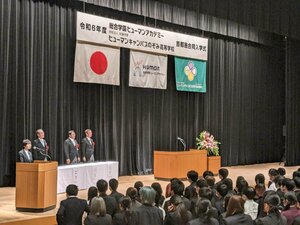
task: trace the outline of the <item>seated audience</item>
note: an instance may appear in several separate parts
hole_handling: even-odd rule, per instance
[[[137,191],[138,196],[137,197],[137,201],[141,202],[139,201],[141,201],[140,198],[140,192],[139,194],[140,189],[144,186],[142,182],[141,181],[137,181],[136,183],[135,181],[134,187]]]
[[[192,170],[190,172],[189,170],[187,174],[188,182],[191,184],[185,188],[184,196],[188,199],[190,199],[190,191],[191,193],[193,188],[194,190],[196,187],[196,183],[198,179],[198,173],[196,171]]]
[[[224,211],[224,198],[228,193],[228,189],[226,185],[224,184],[220,184],[217,186],[217,190],[216,194],[215,199],[216,200],[212,201],[214,206],[218,211],[219,215],[223,213]]]
[[[256,175],[255,178],[255,183],[258,184],[264,184],[265,186],[265,176],[262,174],[260,173]]]
[[[105,203],[102,197],[94,197],[91,202],[91,206],[90,213],[85,219],[84,221],[84,225],[112,225],[112,220],[111,215],[107,214],[106,213],[106,208]]]
[[[131,199],[128,197],[121,197],[119,200],[119,210],[115,214],[113,218],[113,225],[129,225],[130,219],[131,221],[131,216],[132,212],[130,211]]]
[[[133,212],[131,221],[130,225],[163,225],[163,215],[161,210],[154,206],[154,203],[156,194],[155,190],[151,187],[144,187],[140,189],[140,196],[142,205],[134,210]]]
[[[283,216],[281,216],[279,209],[280,203],[280,199],[278,195],[273,193],[274,194],[269,194],[265,197],[264,202],[264,210],[267,216],[257,219],[256,224],[259,225],[286,225],[287,223],[287,219]]]
[[[255,220],[257,218],[258,212],[258,203],[255,202],[254,199],[256,193],[253,187],[248,187],[248,188],[243,191],[245,192],[243,192],[246,197],[246,200],[244,206],[244,213],[251,216],[252,220]]]
[[[218,172],[219,172],[219,176],[220,180],[219,183],[218,181],[216,185],[220,184],[221,182],[222,184],[223,179],[227,178],[229,174],[229,171],[225,168],[220,168]]]
[[[171,182],[167,184],[166,188],[165,197],[168,198],[168,201],[171,196],[171,184],[173,180],[177,180],[177,178],[173,178],[169,181]]]
[[[207,170],[203,172],[202,177],[205,178],[208,176],[210,176],[214,177],[214,175],[212,171]]]
[[[161,207],[165,199],[165,197],[164,197],[162,192],[162,188],[160,184],[161,183],[155,182],[154,183],[153,182],[151,186],[157,193],[157,197],[156,195],[157,200],[155,202],[157,206],[157,207]]]
[[[285,168],[279,167],[281,168],[277,168],[279,169],[277,170],[279,175],[284,176],[286,175],[286,171]]]
[[[278,177],[278,171],[276,169],[272,168],[270,170],[269,168],[268,176],[269,174],[270,182],[269,180],[267,191],[272,190],[270,191],[275,191],[277,190],[274,180],[277,175]]]
[[[100,180],[98,180],[96,185],[99,193],[99,196],[103,198],[105,202],[106,208],[106,212],[113,217],[116,212],[118,208],[118,205],[115,198],[107,195],[106,193],[108,189],[108,182],[102,179]]]
[[[84,212],[90,213],[90,210],[86,200],[80,199],[76,197],[78,193],[78,187],[73,184],[69,184],[66,189],[66,193],[67,199],[63,200],[60,202],[60,206],[57,212],[56,217],[58,225],[82,225],[82,217]]]
[[[177,195],[173,195],[170,200],[170,204],[168,208],[168,211],[167,215],[165,219],[164,225],[186,225],[186,223],[192,219],[192,215],[191,212],[186,209],[181,197],[182,196]]]
[[[251,217],[248,215],[244,214],[244,200],[241,196],[233,195],[229,200],[227,208],[226,216],[223,220],[224,224],[227,225],[250,225],[254,224]]]
[[[130,208],[132,210],[134,210],[142,205],[138,200],[137,202],[138,195],[137,190],[133,187],[129,187],[126,192],[126,196],[127,196],[131,199],[131,203]]]
[[[93,198],[98,196],[98,191],[97,187],[93,186],[91,186],[88,190],[88,203],[89,207],[91,205],[91,201]]]
[[[187,225],[219,225],[219,223],[217,219],[213,217],[214,211],[209,200],[205,199],[199,199],[196,205],[197,217],[197,218],[188,222]]]
[[[112,193],[108,196],[114,197],[115,198],[117,203],[118,203],[120,198],[124,196],[124,195],[120,193],[117,191],[118,185],[118,180],[117,180],[113,178],[114,179],[110,179],[109,182],[109,188],[111,192]]]
[[[300,211],[297,207],[298,202],[296,196],[294,192],[286,192],[284,196],[284,200],[283,202],[285,207],[284,211],[281,212],[281,215],[287,218],[287,224],[290,225],[291,225],[296,217],[300,216]]]

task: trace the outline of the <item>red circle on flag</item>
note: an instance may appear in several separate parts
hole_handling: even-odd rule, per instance
[[[107,59],[104,53],[100,52],[101,51],[96,51],[91,55],[90,62],[90,66],[93,71],[94,72],[99,75],[100,75],[104,74],[107,69]]]

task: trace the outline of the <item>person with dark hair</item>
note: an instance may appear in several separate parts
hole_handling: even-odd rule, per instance
[[[300,171],[298,170],[296,171],[294,171],[293,174],[293,179],[296,177],[300,177]]]
[[[209,200],[205,199],[199,199],[196,205],[197,217],[197,218],[188,222],[187,225],[219,225],[219,223],[217,219],[213,217],[214,213],[214,209],[213,209]]]
[[[196,183],[198,179],[198,172],[197,172],[193,170],[189,171],[188,171],[187,175],[188,181],[190,184],[190,185],[186,187],[184,194],[184,196],[188,199],[190,199],[190,191],[191,193],[193,188],[194,190],[196,187]]]
[[[77,198],[78,191],[78,187],[73,184],[69,184],[66,189],[66,193],[67,199],[63,200],[60,202],[60,206],[57,212],[56,217],[56,218],[58,225],[81,225],[82,223],[82,216],[84,212],[90,213],[90,209],[86,201],[86,200],[81,199]]]
[[[242,194],[244,189],[248,188],[248,183],[243,176],[238,176],[236,182],[236,187],[234,189],[234,194],[240,195]]]
[[[265,216],[264,209],[264,199],[266,191],[266,187],[265,184],[259,183],[255,186],[255,189],[256,195],[254,199],[257,204],[258,202],[258,213],[257,218],[261,218],[261,217]]]
[[[76,134],[74,130],[70,130],[68,133],[68,137],[64,142],[64,152],[65,160],[66,164],[76,164],[76,163],[80,162],[79,145],[76,140],[76,138],[75,140]]]
[[[111,192],[112,193],[108,196],[110,196],[115,198],[117,203],[118,203],[120,198],[124,196],[123,194],[118,192],[117,190],[118,186],[118,180],[117,180],[113,178],[109,180],[109,188]]]
[[[213,195],[213,191],[208,187],[202,187],[201,189],[200,187],[198,194],[200,199],[206,199],[210,201],[211,202]],[[211,206],[212,214],[213,217],[217,219],[218,219],[218,210],[214,207]],[[196,213],[197,207],[196,207],[198,200],[197,198],[196,204],[194,204],[195,206],[191,208],[194,208],[192,212],[194,218],[198,217],[197,216],[197,211]],[[193,206],[193,203],[192,204]]]
[[[171,184],[171,196],[173,196],[175,194],[181,196],[182,200],[184,203],[187,210],[190,210],[191,208],[191,204],[189,200],[183,196],[184,188],[184,184],[181,180],[175,179],[174,179]],[[170,199],[165,199],[165,202],[163,204],[163,208],[165,211],[166,213],[168,210],[168,208],[170,204]]]
[[[94,162],[95,160],[94,155],[94,151],[95,143],[92,138],[93,133],[91,129],[86,129],[85,132],[86,137],[82,139],[81,146],[82,158],[83,162]]]
[[[277,169],[279,175],[284,176],[286,175],[286,171],[285,168],[281,167]]]
[[[181,197],[182,196],[177,195],[173,195],[170,200],[170,204],[168,208],[168,212],[166,217],[165,220],[164,225],[186,225],[188,221],[192,220],[192,216],[191,212],[186,209]]]
[[[219,214],[219,215],[223,213],[224,211],[224,198],[228,193],[228,189],[227,185],[220,183],[217,187],[216,197],[214,201],[211,202],[213,202],[216,209],[218,210]]]
[[[244,206],[244,213],[251,216],[252,220],[255,220],[257,218],[258,212],[258,202],[257,204],[254,200],[254,198],[256,194],[255,189],[253,187],[249,187],[245,189],[244,189],[243,193],[246,197],[246,200]]]
[[[205,172],[204,170],[202,177],[203,175],[204,180],[207,176],[211,176],[214,177],[214,175],[212,171],[206,170]]]
[[[98,196],[98,191],[97,187],[93,186],[91,186],[88,190],[88,202],[89,206],[91,205],[91,201],[93,198]]]
[[[281,184],[280,188],[283,193],[285,193],[293,191],[296,185],[295,184],[294,180],[293,180],[289,178],[284,178],[281,183]]]
[[[223,181],[223,179],[227,178],[229,174],[229,173],[228,169],[224,168],[220,168],[219,171],[218,170],[220,180],[217,184],[217,185]]]
[[[105,202],[106,206],[106,209],[107,213],[113,217],[117,210],[118,206],[118,205],[115,198],[107,195],[106,193],[108,189],[108,185],[107,181],[106,181],[102,179],[98,180],[96,185],[99,193],[99,196],[103,198]]]
[[[32,163],[33,161],[32,153],[29,150],[31,149],[32,145],[30,140],[28,139],[24,139],[22,143],[23,147],[23,149],[18,152],[18,160],[19,162],[28,163]]]
[[[157,207],[161,207],[165,199],[165,197],[163,195],[162,188],[160,184],[161,183],[155,182],[154,183],[153,182],[151,186],[157,193],[156,198],[156,202],[155,200]]]
[[[169,181],[171,182],[167,184],[166,189],[165,196],[169,201],[169,199],[171,196],[171,184],[173,180],[178,180],[178,178],[173,178]]]
[[[233,195],[229,200],[227,208],[226,216],[223,220],[225,225],[250,225],[254,224],[252,218],[248,215],[244,214],[244,200],[241,196]]]
[[[140,189],[140,193],[141,201],[142,205],[134,210],[133,210],[132,214],[132,218],[130,224],[131,225],[163,225],[163,216],[162,211],[158,208],[154,206],[156,191],[151,187],[144,187]]]
[[[112,225],[112,216],[106,213],[106,208],[105,201],[100,197],[94,197],[92,200],[91,205],[90,214],[86,217],[84,221],[84,225]]]
[[[296,193],[300,192],[300,177],[296,177],[292,180],[294,180],[295,186],[294,192]]]
[[[274,181],[275,177],[279,175],[277,170],[273,168],[269,169],[268,173],[270,180],[268,184],[268,187],[267,191],[271,191],[270,190],[276,191],[277,189]]]
[[[49,152],[49,147],[45,139],[45,134],[43,130],[41,129],[37,129],[36,132],[37,140],[36,138],[33,142],[33,159],[36,160],[42,160],[46,161],[48,160],[46,155],[50,155]]]
[[[212,176],[206,176],[205,179],[208,185],[211,189],[215,189],[215,178]]]
[[[131,203],[130,208],[132,210],[134,210],[142,205],[139,201],[137,201],[138,196],[137,191],[134,187],[129,187],[126,191],[126,196],[127,196],[131,199]]]
[[[281,215],[287,218],[287,224],[290,225],[291,225],[296,217],[300,216],[300,211],[297,207],[297,202],[298,204],[297,198],[294,192],[288,192],[284,194],[284,199],[283,203],[285,207],[285,210],[281,212]]]
[[[285,217],[281,216],[279,209],[280,205],[280,199],[278,195],[273,193],[274,194],[269,194],[265,197],[264,202],[264,212],[265,212],[267,216],[257,219],[256,222],[257,225],[285,225],[287,224],[287,220]]]
[[[140,198],[140,192],[139,194],[140,189],[144,186],[142,182],[140,181],[136,181],[134,185],[134,187],[137,191],[137,199],[136,200],[140,202],[141,201]]]
[[[276,176],[274,180],[275,186],[277,189],[276,193],[277,193],[282,201],[283,201],[284,193],[283,191],[282,193],[282,183],[285,178],[283,176],[279,175],[277,176]]]
[[[226,178],[222,180],[222,184],[225,184],[227,186],[228,192],[229,193],[233,193],[233,184],[232,179],[227,177],[228,178]]]
[[[114,215],[113,220],[113,225],[129,225],[129,223],[131,219],[132,213],[130,209],[131,204],[131,200],[130,197],[121,197],[119,200],[119,211]]]
[[[264,174],[260,173],[256,175],[255,178],[255,183],[258,184],[264,184],[265,186],[265,178]]]

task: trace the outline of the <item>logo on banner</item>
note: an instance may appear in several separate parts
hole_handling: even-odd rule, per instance
[[[150,88],[162,89],[166,89],[167,79],[167,56],[157,55],[135,51],[131,51],[130,56],[130,67],[129,86],[137,87]]]
[[[188,59],[177,57],[175,57],[175,67],[176,85],[176,89],[179,91],[200,92],[206,92],[206,61]]]
[[[74,82],[93,83],[107,84],[114,85],[119,85],[120,81],[119,69],[120,59],[120,49],[95,45],[85,44],[81,43],[77,43],[76,46],[75,60],[74,71]]]

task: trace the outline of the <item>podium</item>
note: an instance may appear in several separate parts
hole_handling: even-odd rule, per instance
[[[207,170],[207,151],[203,150],[191,150],[189,151],[182,151],[178,152],[166,151],[154,151],[154,177],[161,179],[170,179],[174,178],[185,179],[187,178],[187,171],[194,170],[198,172],[199,176],[203,174],[203,172]]]
[[[42,212],[50,210],[56,208],[57,194],[57,170],[58,162],[46,162],[37,160],[32,163],[16,163],[16,197],[15,199],[16,209],[20,211],[38,212]]]

